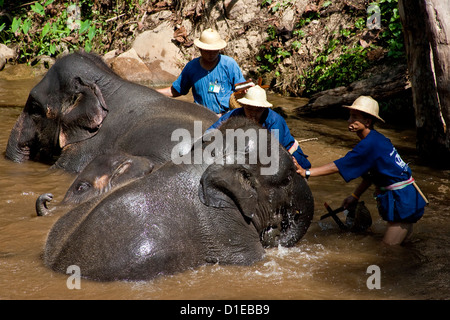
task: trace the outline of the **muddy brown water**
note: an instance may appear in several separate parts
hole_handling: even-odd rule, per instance
[[[60,202],[74,177],[61,171],[50,170],[49,166],[33,162],[18,164],[5,159],[4,154],[10,131],[22,109],[30,89],[40,79],[0,80],[0,205],[0,299],[162,299],[167,300],[190,299],[228,299],[232,300],[251,299],[275,300],[320,299],[450,299],[449,273],[450,233],[450,171],[431,168],[420,164],[414,152],[415,130],[383,127],[378,130],[391,139],[405,161],[409,162],[416,180],[430,201],[423,218],[415,225],[412,240],[404,246],[387,247],[380,244],[386,224],[379,218],[370,188],[362,197],[371,213],[374,224],[366,234],[343,233],[331,219],[319,221],[320,216],[326,213],[324,201],[334,208],[339,207],[343,199],[352,192],[359,179],[346,184],[339,175],[311,178],[309,183],[315,198],[315,215],[307,234],[295,247],[269,249],[264,260],[251,266],[233,266],[207,265],[175,275],[161,277],[152,281],[103,283],[81,279],[79,289],[68,289],[69,274],[56,274],[44,266],[41,257],[48,232],[57,219],[65,212],[57,212],[51,217],[37,217],[34,209],[36,197],[45,192],[52,192],[55,197],[54,204]],[[270,95],[269,100],[290,114],[287,122],[294,136],[300,141],[313,138],[300,144],[314,166],[327,163],[344,155],[357,143],[356,136],[346,131],[346,119],[297,118],[290,111],[306,102],[301,99]],[[373,273],[371,265],[379,268],[379,273]],[[378,283],[380,288],[368,288]]]

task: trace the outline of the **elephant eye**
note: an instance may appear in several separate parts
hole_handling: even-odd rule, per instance
[[[76,186],[76,191],[80,193],[83,192],[84,192],[90,188],[91,188],[91,186],[88,182],[84,181],[80,183]]]
[[[40,117],[45,115],[45,113],[40,103],[34,99],[33,99],[30,104],[30,108],[29,113],[32,117],[34,116],[38,116]]]
[[[248,172],[244,170],[240,170],[240,175],[239,175],[241,183],[242,183],[251,187],[251,188],[255,188],[254,182],[251,174]]]
[[[282,181],[281,180],[281,184],[282,186],[286,186],[291,182],[292,178],[291,175],[287,175],[287,177],[286,175]]]

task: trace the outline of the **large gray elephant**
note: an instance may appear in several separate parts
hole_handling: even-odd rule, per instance
[[[56,271],[64,273],[70,265],[78,265],[82,277],[101,281],[126,280],[144,280],[184,271],[208,263],[249,265],[264,258],[265,247],[295,245],[305,234],[310,224],[314,209],[313,197],[307,183],[296,172],[291,156],[267,130],[245,118],[236,117],[225,122],[218,131],[208,132],[193,145],[190,153],[167,163],[151,173],[109,193],[99,201],[87,201],[62,216],[51,229],[44,250],[44,264]],[[228,130],[255,133],[245,137],[244,142],[239,148],[226,139],[231,134]],[[261,157],[270,154],[270,161]],[[204,155],[200,162],[199,155]]]
[[[80,52],[68,55],[58,60],[39,83],[32,89],[23,110],[11,132],[6,150],[6,157],[16,162],[32,160],[48,163],[70,172],[80,172],[93,158],[110,150],[126,152],[131,155],[148,157],[155,165],[159,165],[170,159],[173,147],[177,142],[171,140],[172,131],[182,127],[193,133],[195,120],[201,121],[204,130],[217,120],[217,116],[206,108],[195,104],[166,97],[154,90],[125,80],[116,75],[103,61],[99,56]]]

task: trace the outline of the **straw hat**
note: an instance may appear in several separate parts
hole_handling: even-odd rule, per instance
[[[228,44],[223,40],[222,40],[218,32],[210,28],[205,30],[201,33],[200,38],[194,40],[194,43],[198,48],[206,50],[220,50],[224,48]]]
[[[258,85],[257,85],[248,89],[248,90],[243,98],[237,100],[239,103],[258,107],[263,107],[267,108],[272,107],[272,104],[267,101],[266,95],[266,91]]]
[[[386,122],[379,116],[379,107],[378,102],[371,97],[369,96],[360,96],[355,100],[351,106],[343,106],[350,109],[358,110],[373,116],[382,121],[382,122]]]

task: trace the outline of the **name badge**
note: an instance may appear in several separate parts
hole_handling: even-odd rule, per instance
[[[208,90],[208,92],[215,93],[219,93],[221,88],[220,84],[216,83],[218,82],[212,83],[214,82],[210,82]]]

